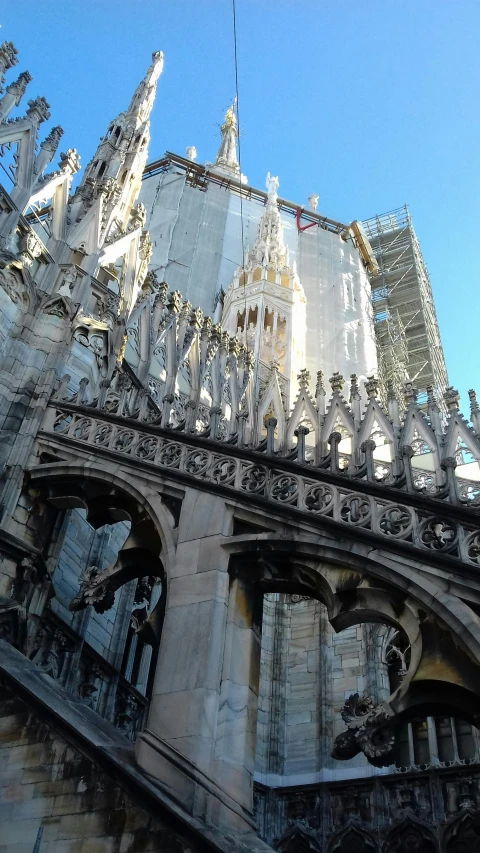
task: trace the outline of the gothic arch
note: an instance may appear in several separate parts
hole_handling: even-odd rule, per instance
[[[352,853],[353,850],[356,853],[377,853],[378,848],[371,835],[365,830],[355,825],[350,823],[330,839],[326,849],[326,853]]]
[[[280,853],[321,853],[321,849],[316,838],[316,834],[304,821],[297,821],[290,826],[282,837],[275,842],[274,849]]]
[[[411,650],[409,669],[401,683],[383,705],[395,726],[420,711],[428,714],[442,712],[472,721],[480,706],[479,684],[480,672],[480,624],[468,606],[454,595],[442,593],[422,574],[403,562],[401,576],[396,561],[385,552],[374,552],[357,542],[354,553],[347,542],[316,541],[279,539],[277,533],[231,540],[224,545],[231,551],[230,571],[248,584],[256,585],[263,591],[307,595],[326,604],[330,623],[336,632],[362,622],[380,622],[405,631]],[[364,752],[372,763],[386,763],[386,745],[380,747],[379,758]],[[357,754],[359,748],[356,742],[351,744]],[[343,752],[335,757],[347,758]]]
[[[233,538],[225,542],[224,547],[229,550],[234,566],[241,566],[248,554],[245,579],[262,584],[266,567],[275,566],[275,572],[268,582],[271,591],[281,591],[305,594],[318,598],[332,608],[330,619],[336,632],[362,621],[386,621],[395,626],[399,625],[398,612],[410,606],[413,610],[415,625],[429,613],[439,619],[452,636],[480,663],[480,623],[469,606],[458,597],[447,592],[439,593],[438,588],[419,572],[416,564],[410,567],[407,560],[402,560],[400,572],[397,559],[385,550],[374,550],[357,542],[353,550],[349,540],[337,539],[333,545],[331,536],[320,533],[314,538],[283,539],[276,533],[271,533]],[[291,575],[294,565],[306,565],[311,572],[303,575]],[[388,599],[394,602],[397,616],[385,619]],[[313,592],[312,581],[314,576],[331,600],[325,600],[320,593],[320,588]],[[377,614],[371,609],[375,595],[381,611]],[[285,580],[290,583],[290,589],[278,589]],[[407,629],[402,625],[410,638],[414,625]]]
[[[407,817],[399,824],[392,827],[388,834],[381,852],[384,853],[422,853],[438,853],[438,847],[437,842],[431,830],[419,821],[412,817]]]
[[[444,853],[480,853],[480,812],[468,809],[460,812],[445,828],[443,845]]]
[[[87,464],[56,462],[37,466],[29,470],[30,483],[40,491],[44,500],[59,509],[83,508],[87,514],[87,521],[95,528],[121,521],[131,521],[130,532],[118,555],[114,565],[100,572],[94,571],[87,572],[82,581],[78,595],[72,600],[71,609],[81,609],[91,603],[99,613],[111,607],[112,597],[116,590],[132,579],[148,575],[159,576],[164,582],[168,580],[169,568],[175,549],[172,533],[173,519],[162,504],[158,493],[133,477],[125,474],[117,467],[93,468]]]

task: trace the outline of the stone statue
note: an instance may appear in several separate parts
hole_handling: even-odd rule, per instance
[[[266,187],[270,198],[277,198],[277,191],[279,186],[279,182],[278,177],[270,175],[270,172],[268,172],[266,180]]]

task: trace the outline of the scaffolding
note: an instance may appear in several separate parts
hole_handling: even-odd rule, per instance
[[[419,404],[425,404],[427,396],[427,388],[432,385],[439,403],[443,408],[443,394],[448,384],[443,352],[429,276],[411,220],[407,204],[395,210],[364,221],[363,225],[378,264],[379,271],[377,276],[371,278],[372,298],[379,355],[379,364],[384,394],[387,380],[392,382],[396,391],[407,378],[413,383],[419,394]]]

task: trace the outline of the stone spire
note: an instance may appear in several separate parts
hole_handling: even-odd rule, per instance
[[[235,114],[236,98],[233,103],[226,112],[223,125],[221,127],[221,142],[213,166],[214,170],[227,174],[232,177],[240,178],[240,169],[237,158],[236,144],[236,140],[238,136],[237,123]]]
[[[266,184],[268,194],[266,207],[259,224],[254,245],[248,253],[246,264],[246,269],[260,265],[273,267],[280,271],[288,267],[289,263],[288,250],[284,243],[283,228],[277,202],[278,198],[277,192],[279,184],[278,178],[267,173]]]
[[[152,62],[144,77],[135,90],[127,110],[121,113],[111,122],[92,159],[86,168],[81,182],[75,195],[74,206],[72,210],[74,222],[80,220],[99,193],[103,193],[105,205],[112,210],[115,206],[117,222],[125,226],[133,204],[139,192],[143,171],[147,160],[149,136],[149,117],[155,98],[157,82],[163,67],[163,53],[159,51],[152,54]]]

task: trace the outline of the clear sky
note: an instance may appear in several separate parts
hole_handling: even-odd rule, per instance
[[[242,170],[254,186],[263,187],[267,170],[279,175],[281,196],[304,205],[311,191],[320,194],[318,212],[344,222],[366,218],[408,203],[431,277],[450,382],[461,390],[463,411],[468,414],[467,388],[480,386],[479,346],[480,310],[479,282],[480,200],[479,141],[480,119],[480,1],[474,0],[237,0],[240,117],[242,132]],[[152,117],[150,160],[160,158],[166,149],[184,155],[186,145],[196,145],[199,163],[214,159],[223,113],[235,94],[231,0],[66,0],[62,2],[18,0],[0,7],[1,38],[14,41],[21,57],[16,71],[28,69],[34,78],[28,89],[29,96],[44,95],[51,105],[51,124],[61,124],[65,130],[62,148],[76,147],[86,165],[110,119],[125,107],[135,86],[146,70],[152,50],[164,50],[165,64]]]

